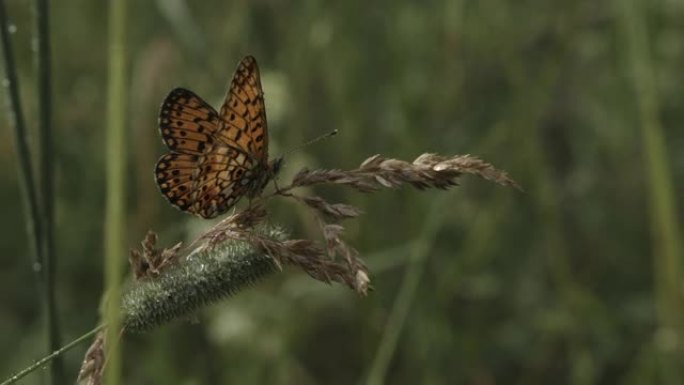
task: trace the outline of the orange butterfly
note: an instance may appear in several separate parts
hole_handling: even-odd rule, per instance
[[[224,213],[237,203],[239,199],[246,195],[251,199],[259,195],[266,185],[278,172],[282,163],[282,157],[268,162],[268,133],[264,100],[258,67],[254,57],[248,56],[241,60],[235,72],[223,105],[219,113],[198,96],[187,89],[177,88],[171,91],[162,104],[159,119],[159,126],[163,141],[171,151],[158,160],[155,170],[155,179],[162,193],[171,204],[181,210],[206,218],[212,218]]]

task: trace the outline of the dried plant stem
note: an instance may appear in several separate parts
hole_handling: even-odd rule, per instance
[[[681,260],[682,256],[681,231],[676,215],[678,211],[673,193],[671,174],[667,160],[667,149],[658,112],[660,108],[658,98],[655,73],[651,58],[647,25],[644,19],[645,9],[637,0],[615,1],[617,10],[621,17],[621,31],[627,47],[627,61],[631,71],[631,78],[634,84],[643,141],[643,148],[648,174],[646,184],[650,190],[650,204],[654,269],[654,277],[658,314],[661,331],[671,336],[670,340],[681,341],[684,337],[684,315],[681,286],[682,271]],[[662,354],[660,362],[660,382],[679,383],[684,382],[684,373],[681,367],[682,345],[680,341],[670,349],[656,349]]]
[[[366,380],[366,385],[379,385],[384,384],[388,367],[396,349],[397,343],[412,304],[422,276],[427,258],[444,216],[448,201],[448,197],[443,196],[434,200],[431,207],[426,220],[422,227],[422,231],[411,251],[410,259],[403,278],[401,286],[397,295],[382,338]]]
[[[0,385],[9,385],[14,383],[34,371],[44,366],[45,364],[58,357],[62,354],[72,349],[78,345],[84,342],[104,328],[107,325],[100,325],[79,337],[61,348],[44,357],[28,367],[13,375],[1,383]]]
[[[126,14],[126,0],[110,0],[109,19],[109,65],[108,88],[107,133],[106,154],[107,158],[107,188],[105,222],[105,284],[107,295],[107,305],[105,313],[106,322],[109,326],[106,341],[117,341],[121,323],[121,283],[125,250],[126,239],[125,220],[126,211],[125,200],[125,167],[127,154],[125,142],[126,92],[125,50]],[[112,343],[107,353],[106,384],[117,385],[121,383],[121,356],[119,343]]]
[[[53,190],[54,180],[52,123],[51,84],[51,63],[49,17],[49,6],[47,0],[36,0],[35,10],[37,46],[36,57],[38,77],[38,102],[39,110],[40,166],[41,198],[42,208],[41,223],[43,239],[42,244],[43,270],[45,283],[42,288],[42,298],[46,323],[48,346],[51,351],[58,349],[61,344],[60,330],[58,321],[56,301],[54,237],[53,230],[54,196]],[[53,384],[62,384],[66,383],[64,364],[60,357],[56,357],[51,363],[51,380]]]

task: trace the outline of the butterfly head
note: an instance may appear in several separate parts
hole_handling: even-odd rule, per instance
[[[283,156],[270,161],[267,163],[261,163],[260,169],[257,173],[257,177],[253,179],[249,186],[247,195],[252,198],[260,195],[263,190],[271,180],[273,180],[279,172],[284,161]]]
[[[281,156],[270,161],[268,167],[269,171],[271,175],[271,178],[275,177],[279,172],[284,162],[284,157]]]

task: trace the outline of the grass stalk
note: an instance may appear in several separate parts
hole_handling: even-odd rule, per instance
[[[86,341],[105,327],[107,325],[101,325],[84,334],[66,345],[37,361],[31,365],[11,376],[0,384],[1,385],[9,385],[15,383],[32,372],[42,367],[49,362],[59,357],[63,354],[77,346],[81,343]]]
[[[649,200],[653,250],[655,292],[659,324],[659,335],[669,336],[668,340],[681,342],[656,347],[660,354],[659,365],[661,383],[681,384],[684,380],[681,364],[682,352],[681,341],[684,337],[684,319],[682,310],[681,273],[681,264],[682,250],[679,224],[676,217],[677,209],[668,161],[668,152],[659,115],[660,106],[650,50],[648,31],[644,17],[646,5],[636,0],[615,1],[620,17],[619,21],[623,40],[626,47],[626,64],[629,68],[638,108],[638,115],[642,138],[644,159],[646,163],[646,184],[649,190]]]
[[[18,78],[11,43],[8,19],[4,0],[0,0],[0,37],[2,45],[5,74],[3,81],[8,93],[9,109],[10,124],[15,130],[15,143],[19,160],[19,180],[23,191],[22,196],[25,207],[27,231],[31,242],[31,253],[33,257],[33,269],[36,273],[38,283],[41,288],[43,284],[42,265],[42,237],[40,215],[33,168],[31,162],[30,146],[20,99]]]
[[[381,385],[386,383],[387,370],[396,350],[397,344],[421,280],[427,259],[444,216],[447,211],[448,197],[442,196],[433,201],[431,209],[422,227],[422,231],[411,251],[410,260],[405,272],[399,292],[396,297],[382,338],[365,382],[368,385]]]
[[[125,143],[126,89],[125,50],[126,0],[111,0],[109,4],[109,56],[106,161],[107,190],[105,220],[105,281],[107,304],[105,312],[106,323],[110,325],[106,340],[110,342],[107,354],[108,360],[105,377],[107,385],[117,385],[121,383],[121,359],[119,337],[121,322],[121,281],[124,260],[122,256],[126,255],[125,241],[125,161],[127,156]]]
[[[41,202],[42,251],[44,282],[41,293],[46,323],[47,343],[51,352],[57,350],[61,344],[61,339],[56,304],[55,263],[53,223],[54,214],[54,167],[52,121],[52,94],[50,36],[49,23],[49,5],[47,0],[37,0],[35,5],[36,11],[36,30],[37,44],[36,59],[38,78],[37,87],[39,115],[40,160]],[[58,355],[51,363],[51,378],[53,384],[62,384],[66,383],[63,360]]]

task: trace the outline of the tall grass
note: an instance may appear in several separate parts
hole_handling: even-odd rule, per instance
[[[19,158],[19,166],[18,170],[21,184],[23,200],[25,207],[27,229],[31,242],[31,253],[34,257],[33,268],[37,271],[38,281],[42,284],[42,277],[39,273],[42,262],[42,249],[41,245],[42,235],[40,223],[40,216],[34,174],[29,146],[29,138],[25,123],[19,90],[19,85],[10,35],[7,11],[4,0],[0,2],[0,35],[2,42],[5,76],[2,82],[5,82],[9,100],[8,113],[10,124],[15,130],[15,144]]]
[[[646,20],[646,3],[638,0],[615,1],[620,23],[620,29],[626,50],[624,59],[633,83],[642,138],[646,175],[645,180],[648,187],[652,237],[652,252],[654,267],[655,296],[659,326],[654,339],[656,344],[655,351],[658,356],[658,380],[670,384],[681,384],[684,380],[681,363],[683,359],[681,341],[684,336],[684,319],[681,284],[682,274],[681,260],[682,256],[681,231],[677,218],[677,208],[668,160],[668,151],[660,116],[661,105],[659,100]]]
[[[56,292],[55,269],[56,264],[53,226],[54,218],[54,173],[52,105],[52,90],[49,4],[47,0],[37,0],[35,5],[36,11],[36,38],[37,43],[36,62],[38,77],[37,85],[40,145],[39,150],[40,160],[41,208],[42,246],[44,283],[41,294],[46,322],[47,342],[50,351],[55,351],[60,348],[61,340],[56,301]],[[51,363],[51,378],[53,384],[66,384],[63,360],[57,356]]]
[[[441,196],[433,201],[427,217],[420,233],[410,252],[409,262],[405,270],[401,286],[394,302],[391,313],[387,321],[387,325],[368,373],[365,384],[370,385],[380,385],[386,383],[387,372],[412,305],[416,297],[425,267],[426,261],[433,248],[437,234],[442,225],[444,216],[447,212],[449,201],[446,196]]]
[[[109,347],[106,374],[106,382],[110,385],[121,384],[121,359],[119,341],[119,334],[121,323],[120,305],[121,301],[121,281],[126,250],[125,245],[125,220],[126,216],[125,193],[126,189],[125,168],[127,152],[125,144],[126,100],[126,43],[126,0],[111,0],[109,12],[109,60],[106,150],[106,165],[107,187],[106,194],[105,264],[106,312],[105,317],[108,328],[106,340]]]
[[[46,1],[42,0],[37,2],[36,13],[38,47],[37,52],[37,63],[39,75],[38,90],[40,113],[40,137],[41,141],[40,152],[42,163],[40,179],[43,183],[43,206],[40,205],[36,181],[34,176],[35,172],[31,157],[28,131],[25,124],[19,91],[19,82],[11,42],[7,11],[4,1],[0,1],[0,31],[5,66],[5,80],[8,92],[10,124],[15,128],[15,144],[19,158],[19,172],[23,192],[22,196],[26,207],[26,220],[33,258],[32,266],[41,295],[48,351],[59,349],[60,341],[55,302],[54,265],[52,258],[53,245],[52,228],[52,140],[50,132],[51,126],[50,74],[48,9]],[[62,359],[57,359],[51,362],[52,384],[64,384],[64,371]]]

